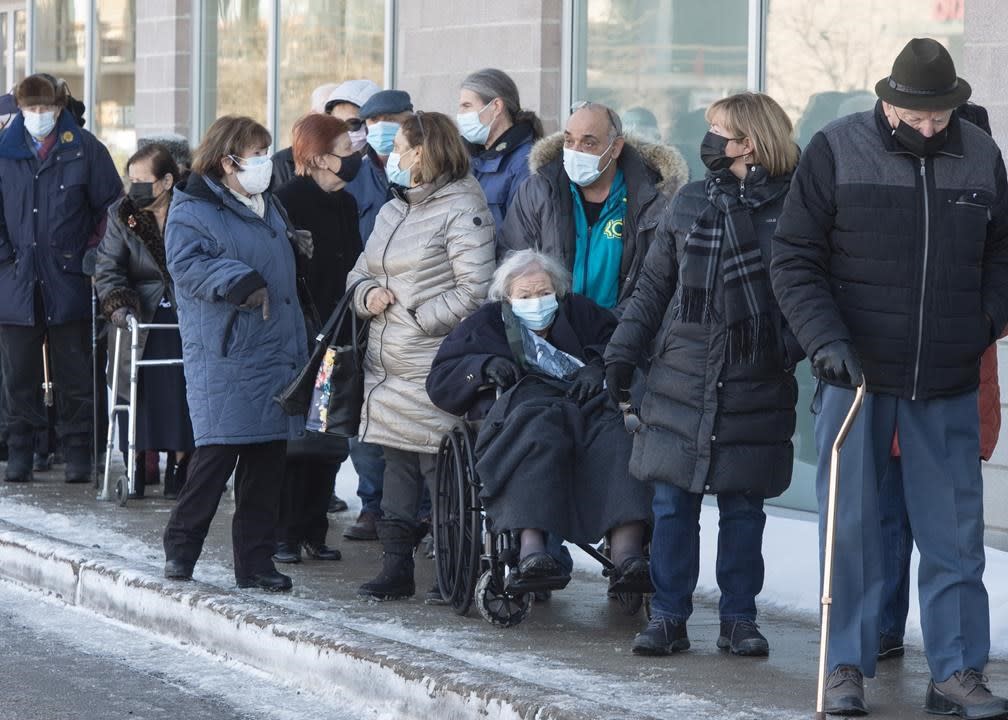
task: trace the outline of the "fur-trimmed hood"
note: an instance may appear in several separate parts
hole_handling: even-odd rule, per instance
[[[624,150],[619,161],[622,164],[628,156],[636,156],[659,175],[660,179],[656,184],[657,189],[666,196],[672,196],[688,179],[689,174],[688,165],[678,150],[671,146],[647,142],[631,135],[624,138],[625,142]],[[558,160],[562,162],[563,132],[558,132],[541,139],[534,144],[528,159],[530,171],[534,174],[546,165]]]

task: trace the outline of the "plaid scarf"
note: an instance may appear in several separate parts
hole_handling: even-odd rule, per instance
[[[686,238],[680,276],[681,285],[679,318],[682,322],[709,325],[722,321],[713,307],[716,283],[720,280],[724,285],[723,322],[727,330],[726,361],[732,364],[758,365],[772,359],[778,348],[779,327],[775,319],[773,296],[752,219],[752,212],[760,206],[775,199],[787,189],[787,184],[766,184],[766,170],[759,166],[746,177],[746,193],[740,197],[737,184],[723,172],[709,175],[704,186],[709,202],[693,224]]]

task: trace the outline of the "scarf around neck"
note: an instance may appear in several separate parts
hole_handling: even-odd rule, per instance
[[[708,174],[705,186],[708,203],[693,224],[687,236],[680,270],[681,296],[679,319],[687,323],[709,325],[723,321],[727,331],[725,358],[729,364],[759,365],[771,359],[778,346],[779,329],[775,320],[773,296],[752,218],[752,212],[759,207],[780,197],[787,189],[788,183],[768,183],[766,169],[755,165],[745,179],[744,193],[729,172]],[[719,317],[713,306],[716,283],[720,280],[724,285],[723,319]]]

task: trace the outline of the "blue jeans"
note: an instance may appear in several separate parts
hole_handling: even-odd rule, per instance
[[[880,485],[879,496],[879,514],[882,534],[883,562],[883,578],[882,597],[879,626],[881,635],[896,639],[903,639],[909,609],[910,567],[913,539],[905,503],[903,485],[901,457],[891,457]]]
[[[840,457],[828,666],[853,665],[872,678],[876,669],[885,568],[879,505],[879,487],[888,465],[893,435],[898,425],[905,485],[904,503],[920,555],[918,582],[924,647],[932,677],[937,683],[946,680],[955,672],[970,668],[980,671],[987,665],[990,642],[989,601],[982,579],[985,562],[983,539],[983,490],[979,456],[979,422],[975,391],[956,396],[913,401],[889,395],[867,393],[858,419],[853,423]],[[831,446],[854,398],[852,390],[824,384],[815,430],[818,451],[817,490],[820,512],[820,552],[822,561]]]
[[[699,520],[703,495],[691,493],[670,484],[656,484],[653,503],[654,527],[651,542],[651,577],[656,590],[651,602],[652,616],[686,622],[693,610],[692,597],[697,585],[700,559],[699,542]],[[722,621],[755,620],[757,614],[755,600],[762,588],[764,579],[764,566],[761,548],[766,517],[762,509],[764,500],[741,493],[724,493],[716,495],[720,513],[716,573],[720,591],[719,614]]]
[[[381,505],[385,464],[383,450],[380,445],[362,442],[355,438],[351,438],[349,442],[350,446],[350,458],[358,477],[358,485],[357,494],[362,503],[362,511],[373,514],[378,517],[382,516]]]

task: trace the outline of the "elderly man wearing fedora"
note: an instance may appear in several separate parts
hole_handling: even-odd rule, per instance
[[[784,315],[812,362],[820,383],[815,397],[820,542],[823,546],[831,446],[855,395],[851,387],[866,383],[865,403],[844,445],[840,468],[826,710],[834,715],[865,715],[863,678],[875,676],[883,572],[878,490],[897,425],[902,453],[906,509],[920,553],[919,590],[924,647],[932,677],[925,698],[927,712],[975,718],[1000,717],[1008,712],[1008,702],[990,693],[983,675],[990,644],[988,597],[984,585],[983,507],[977,402],[980,356],[1008,321],[1008,200],[1003,157],[991,137],[952,111],[970,97],[970,84],[958,77],[948,51],[934,39],[914,39],[898,54],[890,74],[875,86],[879,101],[873,110],[841,118],[814,135],[802,157],[777,226],[772,267],[773,286]]]

